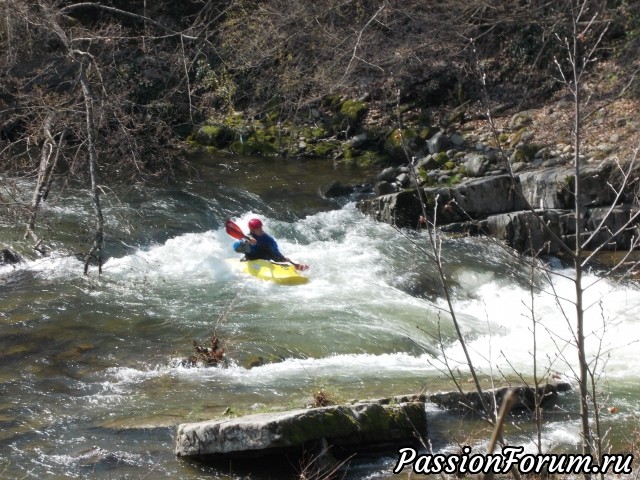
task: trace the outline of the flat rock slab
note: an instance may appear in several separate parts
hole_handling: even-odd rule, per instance
[[[175,453],[182,457],[199,457],[209,455],[225,455],[249,453],[270,453],[324,440],[331,445],[359,447],[376,446],[415,439],[421,435],[425,435],[427,423],[424,402],[414,402],[384,405],[372,402],[279,412],[254,414],[236,418],[183,424],[178,426]]]

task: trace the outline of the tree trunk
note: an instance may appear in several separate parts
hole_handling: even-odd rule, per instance
[[[95,145],[95,133],[92,92],[90,84],[87,78],[87,69],[90,64],[90,55],[84,54],[81,60],[81,69],[80,78],[86,111],[86,119],[87,137],[92,196],[94,205],[96,222],[94,243],[90,251],[85,258],[84,274],[87,274],[88,269],[91,258],[95,258],[97,262],[99,274],[102,274],[102,253],[104,240],[103,233],[104,222],[101,208],[100,197],[98,182],[98,170],[97,153]]]
[[[55,117],[55,113],[50,113],[46,118],[43,126],[43,130],[45,134],[45,139],[42,148],[41,156],[37,179],[32,198],[29,218],[27,222],[24,238],[31,237],[35,243],[35,249],[43,254],[45,250],[40,247],[42,240],[38,238],[34,231],[35,223],[39,206],[43,197],[43,192],[47,183],[47,179],[51,166],[51,157],[54,147],[54,141],[51,132],[51,128]]]
[[[574,89],[574,122],[575,136],[574,140],[575,184],[575,215],[576,237],[574,257],[575,266],[576,316],[576,337],[579,369],[580,412],[582,436],[582,454],[591,455],[592,451],[592,439],[589,421],[589,411],[588,398],[589,394],[588,375],[588,367],[585,348],[584,314],[582,277],[583,271],[582,262],[581,227],[582,208],[581,204],[580,157],[580,146],[581,112],[580,108],[581,96],[581,77],[576,63],[580,61],[578,49],[579,35],[576,13],[577,4],[573,12],[573,46],[572,58]],[[590,474],[584,473],[585,480],[591,478]]]

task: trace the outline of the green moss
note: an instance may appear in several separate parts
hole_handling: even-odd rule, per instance
[[[278,138],[271,129],[260,129],[252,132],[245,138],[240,138],[231,144],[230,149],[232,152],[244,155],[256,155],[267,156],[277,154],[279,150]]]
[[[456,165],[456,163],[452,161],[448,161],[442,166],[447,170],[451,170],[455,169]]]
[[[432,137],[434,133],[431,128],[427,127],[424,127],[418,134],[416,138],[416,143],[421,144],[423,144]]]
[[[433,158],[438,166],[441,167],[443,166],[450,160],[446,152],[440,152],[436,154],[435,154]]]
[[[326,129],[320,126],[316,126],[312,127],[306,126],[301,130],[300,134],[308,140],[317,140],[325,138],[329,135]]]
[[[453,186],[461,182],[463,176],[458,173],[450,177],[447,182],[446,181],[447,186]]]
[[[360,123],[364,118],[368,111],[367,105],[363,102],[355,100],[347,100],[342,103],[340,108],[340,112],[341,116],[349,121],[351,125],[355,125]]]
[[[245,124],[245,120],[242,114],[238,112],[234,112],[227,116],[223,120],[223,124],[234,129],[243,127]]]
[[[426,169],[422,168],[418,168],[417,170],[417,174],[423,184],[428,187],[431,186],[435,186],[437,182],[435,178],[433,177],[428,176],[428,172]]]
[[[336,142],[330,142],[320,142],[313,144],[308,144],[306,149],[306,153],[314,157],[323,158],[330,157],[339,150],[339,144]]]
[[[273,428],[279,428],[283,438],[294,445],[299,445],[309,440],[317,437],[318,430],[324,432],[328,435],[336,435],[350,431],[357,431],[358,427],[358,422],[352,417],[339,409],[334,412],[324,412],[320,415],[316,416],[310,416],[302,421],[296,421],[287,423],[273,424]]]
[[[521,147],[514,152],[514,157],[517,162],[525,162],[529,161],[533,159],[540,148],[539,146],[532,144],[530,145],[525,145]]]
[[[514,152],[514,158],[515,162],[524,162],[528,159],[527,158],[523,150],[519,149]]]
[[[355,158],[361,154],[354,149],[346,145],[343,149],[343,156],[345,160],[350,160]]]
[[[235,136],[235,133],[232,129],[225,125],[203,125],[198,131],[195,137],[195,141],[202,145],[211,146],[218,148],[225,148],[232,142]]]
[[[503,133],[499,135],[498,139],[500,143],[501,144],[505,144],[509,142],[509,136],[507,133]]]
[[[526,127],[523,127],[510,136],[510,141],[511,145],[516,145],[520,140],[523,134],[527,131]]]
[[[321,105],[332,109],[337,109],[340,105],[342,101],[342,99],[340,95],[326,95],[321,101]]]
[[[343,163],[350,165],[361,167],[368,167],[377,166],[385,164],[389,161],[389,157],[386,154],[375,151],[363,151],[354,149],[350,147],[343,147]]]
[[[415,130],[408,128],[401,129],[395,129],[389,133],[384,137],[383,148],[384,152],[386,152],[392,160],[406,160],[406,154],[404,148],[409,146],[418,136]]]

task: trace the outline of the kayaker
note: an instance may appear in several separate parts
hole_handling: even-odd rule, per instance
[[[279,250],[277,243],[273,237],[266,233],[263,229],[263,224],[261,220],[257,218],[253,218],[248,223],[250,233],[248,239],[240,240],[234,243],[234,251],[245,254],[245,260],[256,260],[261,259],[279,262],[286,262],[297,265],[282,254]]]

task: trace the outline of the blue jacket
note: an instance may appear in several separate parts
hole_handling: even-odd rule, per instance
[[[241,253],[245,253],[245,260],[253,260],[260,259],[277,261],[279,262],[286,261],[284,256],[279,250],[277,243],[273,237],[265,233],[261,236],[251,235],[256,241],[256,245],[252,245],[247,242],[234,242],[234,251]]]

